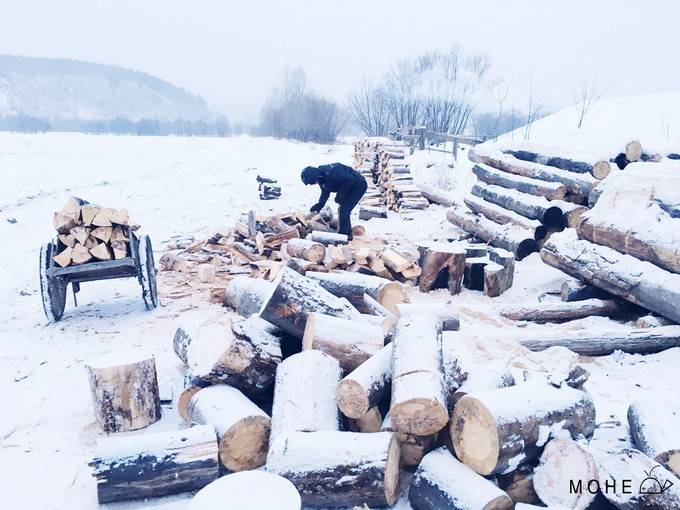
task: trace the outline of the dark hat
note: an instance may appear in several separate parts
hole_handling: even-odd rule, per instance
[[[303,168],[301,173],[301,177],[302,181],[305,185],[315,184],[319,181],[320,172],[318,168],[310,166]]]

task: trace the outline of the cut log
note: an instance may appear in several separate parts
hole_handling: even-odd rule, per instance
[[[119,260],[128,257],[128,248],[129,246],[127,242],[123,241],[111,241],[110,246],[115,260]]]
[[[541,152],[525,150],[503,150],[504,154],[509,154],[522,161],[527,161],[557,168],[564,170],[583,174],[589,173],[598,179],[604,179],[609,173],[611,169],[609,162],[605,160],[601,160],[591,163],[585,161],[581,161],[565,157],[556,150],[550,150],[550,148],[542,148]]]
[[[403,317],[411,315],[432,314],[441,322],[441,329],[444,331],[458,331],[460,328],[459,314],[457,308],[450,303],[437,301],[438,302],[414,303],[407,303],[397,304],[397,312],[399,317]]]
[[[96,420],[101,430],[108,433],[129,431],[143,428],[159,420],[161,416],[161,410],[155,362],[153,357],[136,356],[129,359],[120,359],[113,357],[102,357],[86,364]]]
[[[493,185],[488,185],[484,187],[475,184],[471,192],[473,196],[479,197],[487,201],[506,209],[511,210],[530,219],[534,219],[540,221],[548,228],[560,228],[564,226],[564,215],[560,208],[544,198]]]
[[[285,245],[286,253],[291,257],[301,258],[307,260],[318,263],[323,261],[326,251],[324,245],[307,239],[290,239]]]
[[[313,231],[306,237],[311,241],[322,244],[327,246],[329,245],[346,244],[348,243],[348,239],[347,235],[333,232],[327,232]]]
[[[313,271],[318,270],[320,266],[316,263],[312,262],[302,259],[293,257],[288,259],[285,266],[299,273],[304,276],[309,271]]]
[[[307,318],[302,344],[303,351],[313,349],[322,351],[338,360],[342,369],[346,372],[350,372],[380,350],[384,344],[384,334],[381,327],[371,325],[361,321],[352,320],[325,315],[318,313],[310,313]]]
[[[560,296],[562,301],[567,302],[580,301],[592,299],[606,299],[612,296],[603,290],[588,284],[585,284],[577,280],[570,279],[563,282],[560,289]]]
[[[99,243],[90,250],[91,255],[99,260],[112,260],[112,253],[109,246],[104,243]]]
[[[328,315],[350,319],[360,319],[360,313],[345,300],[335,296],[313,281],[288,268],[283,268],[280,274],[272,295],[264,305],[261,312],[261,317],[284,331],[297,338],[302,338],[308,314],[312,312],[317,312]]]
[[[363,206],[359,207],[359,220],[369,220],[373,218],[387,218],[387,209],[383,207],[369,206]]]
[[[485,479],[463,464],[456,460],[446,448],[442,447],[426,455],[417,470],[409,490],[409,501],[415,510],[511,510],[514,506],[509,496],[490,481]]]
[[[588,299],[583,301],[563,302],[545,302],[539,303],[532,307],[509,307],[500,311],[501,315],[509,319],[517,321],[529,321],[541,323],[552,322],[564,322],[594,316],[614,317],[622,315],[628,308],[613,300]]]
[[[386,249],[381,252],[380,256],[383,261],[387,267],[397,273],[401,273],[403,271],[407,269],[412,266],[412,261],[395,251],[391,249]]]
[[[543,239],[547,236],[548,230],[541,222],[535,219],[530,219],[493,203],[474,196],[468,196],[464,198],[464,202],[471,211],[482,215],[494,222],[501,224],[513,224],[533,232],[533,237],[538,241]]]
[[[215,281],[216,273],[216,269],[214,265],[209,263],[204,264],[199,264],[196,269],[197,269],[197,275],[200,281],[204,283],[212,283]]]
[[[493,248],[489,250],[489,258],[492,263],[484,266],[484,294],[490,297],[497,297],[507,290],[512,287],[514,279],[515,259],[513,254],[506,250],[499,248]]]
[[[418,285],[421,292],[428,292],[433,289],[447,287],[453,295],[460,292],[460,287],[462,279],[463,269],[466,252],[464,248],[456,245],[439,243],[429,243],[418,246],[420,256],[419,265],[422,271],[418,281]]]
[[[371,296],[392,313],[396,312],[396,304],[407,301],[407,294],[405,289],[401,283],[397,282],[393,282],[381,277],[353,272],[338,272],[326,273],[308,272],[307,277],[317,282],[323,287],[327,289],[331,288],[338,289],[344,286],[356,286],[363,287],[365,293]],[[338,294],[342,291],[337,290]]]
[[[612,294],[623,298],[666,317],[676,322],[680,322],[680,275],[668,272],[647,262],[641,261],[629,255],[622,254],[610,248],[597,245],[585,240],[579,240],[573,228],[551,237],[540,252],[543,261],[573,277],[581,279]]]
[[[610,487],[603,491],[604,496],[619,509],[626,510],[646,509],[653,510],[674,510],[680,508],[680,480],[669,471],[643,453],[633,449],[624,449],[603,455],[595,455],[598,464],[600,488]]]
[[[388,344],[342,379],[337,387],[336,394],[337,405],[343,414],[350,418],[357,419],[363,416],[373,407],[380,403],[389,392],[392,378],[392,344]]]
[[[428,199],[430,202],[442,205],[448,207],[452,206],[455,200],[452,193],[446,190],[441,189],[436,187],[424,184],[417,184],[417,187],[424,197]]]
[[[61,267],[66,267],[70,265],[72,260],[73,249],[67,245],[59,254],[53,256],[53,260]]]
[[[381,317],[388,318],[392,317],[392,313],[388,310],[371,296],[368,294],[364,294],[363,302],[360,311],[364,314],[368,314]]]
[[[233,472],[254,469],[264,465],[267,457],[271,418],[237,389],[226,385],[216,385],[201,390],[193,395],[187,409],[187,413],[192,423],[213,426],[217,434],[220,461],[225,468]]]
[[[91,261],[93,257],[89,250],[86,246],[76,243],[71,254],[71,260],[73,264],[82,264]]]
[[[436,442],[436,435],[418,436],[412,434],[396,431],[393,426],[389,413],[388,413],[381,425],[381,432],[394,432],[400,446],[401,454],[401,462],[403,466],[418,466],[422,460],[424,456],[434,449]]]
[[[500,489],[506,493],[514,503],[539,503],[539,498],[535,492],[534,483],[534,476],[535,462],[521,464],[516,470],[510,473],[502,475],[497,475],[496,480]],[[515,509],[519,508],[516,505]]]
[[[649,396],[633,402],[629,407],[627,415],[630,432],[634,445],[644,453],[671,471],[677,476],[680,475],[680,442],[677,437],[677,433],[680,428],[680,407],[677,400],[664,396]]]
[[[335,394],[341,375],[341,370],[338,361],[321,351],[309,350],[291,356],[282,362],[277,370],[272,413],[272,443],[278,437],[283,437],[293,431],[308,432],[339,429],[339,414]]]
[[[680,347],[680,326],[665,326],[649,329],[639,329],[628,332],[622,331],[592,333],[560,331],[544,335],[525,333],[519,340],[523,346],[533,351],[539,351],[558,346],[565,347],[580,355],[589,356],[603,356],[611,354],[617,350],[633,354],[651,354],[675,347]]]
[[[484,273],[487,265],[491,264],[491,261],[486,257],[477,257],[473,258],[468,258],[465,260],[463,284],[467,289],[482,291],[484,287]],[[497,267],[502,269],[500,266]]]
[[[382,432],[369,434],[337,431],[319,431],[315,432],[293,432],[286,434],[279,444],[273,445],[267,464],[267,470],[278,474],[291,481],[300,492],[303,507],[350,507],[354,505],[389,506],[395,503],[399,493],[399,447],[396,439],[392,433]]]
[[[567,187],[560,183],[543,181],[527,177],[520,176],[497,170],[485,164],[476,164],[472,170],[479,180],[488,184],[501,186],[505,188],[514,189],[521,192],[544,197],[550,200],[555,199],[564,199],[567,194]]]
[[[503,226],[496,223],[481,216],[476,216],[463,207],[455,207],[448,210],[446,214],[448,221],[484,241],[496,246],[512,252],[519,261],[528,255],[539,250],[534,237],[533,233],[515,225],[507,225]]]
[[[625,147],[625,152],[626,158],[630,163],[635,162],[640,160],[643,153],[643,149],[641,143],[638,141],[632,141],[627,143]]]
[[[258,312],[274,288],[273,284],[263,279],[255,278],[251,278],[244,276],[237,276],[228,282],[226,286],[225,299],[225,305],[231,307],[244,317],[249,317]]]
[[[364,433],[371,433],[380,432],[383,421],[380,410],[377,406],[371,408],[366,414],[359,418],[353,420],[356,431]]]
[[[452,419],[451,434],[456,456],[468,466],[483,475],[502,474],[512,471],[520,464],[538,457],[552,432],[551,427],[557,424],[574,438],[581,437],[589,439],[593,434],[595,426],[595,408],[592,399],[586,392],[565,386],[557,388],[540,381],[535,381],[500,389],[470,393],[460,399],[455,406]],[[507,402],[523,402],[520,413],[514,406],[508,406]]]
[[[441,324],[435,315],[409,315],[399,319],[396,325],[393,342],[393,365],[392,396],[390,410],[391,421],[396,430],[416,435],[424,436],[436,433],[448,423],[447,403],[442,370],[441,343]]]
[[[100,504],[137,499],[166,496],[200,489],[219,477],[218,450],[214,429],[209,426],[197,426],[188,429],[123,437],[115,436],[98,438],[94,458],[90,465],[97,480],[97,497]]]

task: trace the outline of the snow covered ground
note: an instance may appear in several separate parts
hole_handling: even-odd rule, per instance
[[[185,297],[170,299],[160,277],[161,306],[153,312],[145,311],[136,279],[83,284],[76,309],[70,296],[63,321],[48,325],[41,308],[38,279],[38,250],[53,234],[51,216],[71,194],[104,205],[127,208],[153,240],[158,259],[165,243],[174,235],[205,235],[217,227],[230,225],[254,206],[262,214],[307,208],[317,199],[318,189],[301,185],[298,172],[306,165],[338,161],[350,163],[352,148],[347,145],[333,147],[245,137],[222,139],[95,136],[56,133],[44,135],[0,134],[0,171],[4,181],[0,191],[0,231],[4,248],[0,253],[2,299],[0,318],[0,406],[9,416],[0,423],[0,467],[4,507],[15,509],[88,509],[97,507],[95,484],[89,466],[97,434],[83,362],[89,358],[115,352],[154,351],[162,392],[176,396],[181,385],[181,372],[170,343],[177,326],[189,326],[229,312],[208,303],[204,292],[188,290]],[[576,361],[574,355],[559,349],[543,354],[528,354],[515,343],[497,340],[501,336],[554,325],[518,327],[496,313],[503,304],[535,301],[541,293],[558,288],[565,275],[542,264],[537,253],[518,263],[514,287],[494,301],[468,290],[452,298],[443,289],[424,296],[412,289],[411,300],[451,300],[460,307],[463,330],[472,355],[484,363],[495,358],[522,368],[545,368],[562,372]],[[598,409],[598,422],[608,422],[595,433],[601,444],[625,444],[625,408],[634,397],[669,387],[680,358],[680,348],[653,356],[614,355],[593,360],[582,360],[593,374],[586,387],[593,393]],[[445,209],[434,205],[425,211],[366,222],[369,235],[381,236],[412,251],[411,242],[432,238],[455,238],[459,232],[445,220]],[[450,182],[460,196],[473,180],[463,152],[459,163],[451,168],[450,154],[416,153],[412,162],[418,180]],[[255,177],[258,173],[279,179],[284,192],[281,201],[258,201]],[[111,508],[137,509],[141,508],[186,509],[188,494],[159,500],[106,505]],[[564,326],[572,329],[628,327],[602,318],[589,318]],[[181,426],[176,410],[171,405],[163,407],[163,419],[148,430],[157,431]],[[397,507],[410,508],[404,500]]]

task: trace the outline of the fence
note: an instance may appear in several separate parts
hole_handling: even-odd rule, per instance
[[[411,148],[411,155],[416,149],[421,150],[426,149],[439,152],[449,152],[445,147],[447,142],[452,141],[452,155],[457,162],[458,148],[459,144],[476,145],[486,141],[487,137],[479,137],[464,135],[458,135],[429,131],[423,127],[411,128],[392,131],[391,134],[396,140],[402,140],[408,142]],[[444,143],[444,148],[439,148],[438,145]]]

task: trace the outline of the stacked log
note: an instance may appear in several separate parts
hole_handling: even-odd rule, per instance
[[[119,260],[131,256],[130,245],[130,231],[139,228],[131,223],[128,211],[124,209],[116,209],[97,206],[75,197],[71,197],[60,211],[54,213],[54,227],[58,234],[57,254],[53,257],[55,262],[61,267],[65,267],[99,261]]]

